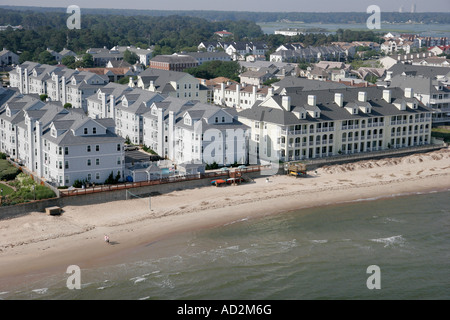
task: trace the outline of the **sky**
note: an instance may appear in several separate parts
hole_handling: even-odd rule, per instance
[[[450,0],[344,0],[318,0],[314,1],[308,0],[228,0],[224,1],[210,0],[166,0],[162,1],[152,0],[134,0],[130,1],[118,0],[17,0],[12,1],[4,0],[0,0],[0,5],[30,6],[53,7],[67,7],[70,5],[78,5],[81,9],[86,8],[142,9],[153,10],[207,10],[230,11],[252,11],[275,12],[366,12],[367,7],[371,5],[378,5],[382,11],[398,12],[400,7],[403,7],[403,12],[410,12],[413,4],[416,3],[416,12],[450,12]]]

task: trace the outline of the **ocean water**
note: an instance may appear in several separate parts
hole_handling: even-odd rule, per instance
[[[70,299],[171,300],[290,300],[339,299],[450,299],[450,192],[441,192],[394,197],[369,201],[365,200],[330,206],[314,208],[254,219],[244,219],[210,229],[176,235],[154,243],[150,243],[130,253],[122,263],[104,267],[81,270],[81,290],[70,290],[65,286],[69,274],[46,276],[10,291],[0,291],[0,298],[8,300]],[[368,273],[368,267],[373,265],[379,266],[380,289],[369,290],[366,283],[373,273]]]

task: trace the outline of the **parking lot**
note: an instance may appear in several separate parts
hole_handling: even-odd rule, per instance
[[[150,161],[150,159],[151,155],[140,150],[135,150],[131,151],[125,151],[125,162],[126,164],[133,163],[146,162]]]

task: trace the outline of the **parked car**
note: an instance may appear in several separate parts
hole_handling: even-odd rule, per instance
[[[132,145],[125,145],[124,148],[125,151],[131,151],[138,150],[138,146]]]

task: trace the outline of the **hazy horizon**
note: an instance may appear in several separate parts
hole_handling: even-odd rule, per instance
[[[169,11],[173,10],[188,11],[237,11],[260,12],[320,12],[324,13],[343,12],[366,12],[367,7],[371,5],[378,5],[382,11],[389,12],[399,12],[400,8],[405,12],[411,12],[413,4],[415,5],[415,12],[450,12],[450,1],[446,0],[428,0],[426,4],[408,0],[349,0],[344,3],[333,0],[322,0],[316,3],[304,0],[279,0],[275,3],[270,1],[266,1],[248,0],[244,2],[237,0],[229,0],[224,3],[217,3],[207,0],[192,0],[187,2],[180,0],[167,0],[156,4],[145,0],[136,0],[132,2],[125,2],[117,0],[99,0],[95,1],[89,0],[43,0],[39,1],[33,0],[15,0],[14,4],[4,3],[4,0],[0,0],[0,5],[17,6],[44,7],[63,8],[72,5],[78,5],[81,9],[85,8],[94,9],[124,9],[147,10],[160,10]],[[431,8],[435,10],[427,10]]]

